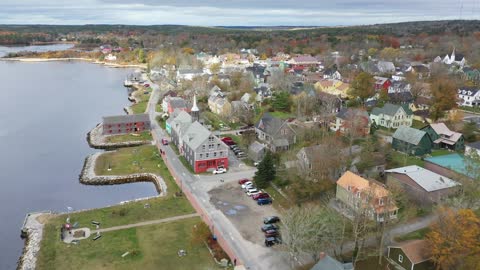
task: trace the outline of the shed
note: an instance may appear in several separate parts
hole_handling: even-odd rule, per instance
[[[392,136],[392,146],[395,150],[403,152],[409,154],[419,156],[431,153],[432,145],[432,141],[429,135],[425,132],[420,130],[405,126],[400,126]]]

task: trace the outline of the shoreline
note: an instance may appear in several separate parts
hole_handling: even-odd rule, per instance
[[[90,63],[103,65],[107,67],[120,68],[136,68],[147,69],[147,65],[145,64],[122,64],[110,62],[103,61],[99,61],[95,59],[89,58],[76,57],[72,58],[33,58],[23,57],[19,57],[17,58],[0,58],[0,61],[11,62],[28,62],[32,63],[41,62],[51,62],[74,61],[79,61],[90,62]]]

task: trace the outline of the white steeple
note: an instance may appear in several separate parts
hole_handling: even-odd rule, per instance
[[[194,94],[193,105],[191,109],[192,112],[195,112],[193,111],[198,112],[199,110],[199,109],[197,105],[196,94]]]

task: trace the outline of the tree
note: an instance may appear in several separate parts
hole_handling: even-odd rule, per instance
[[[457,94],[457,87],[453,81],[445,78],[435,80],[432,84],[431,89],[433,104],[430,109],[431,115],[434,120],[437,120],[445,115],[445,111],[448,111],[456,106]]]
[[[283,92],[278,92],[274,93],[272,103],[272,108],[277,111],[289,112],[292,103],[289,93],[287,92],[281,91]]]
[[[374,95],[375,94],[374,85],[374,80],[372,75],[368,73],[364,72],[362,72],[358,75],[357,75],[351,85],[350,92],[351,95],[358,97],[362,100],[362,104],[368,98]]]
[[[461,209],[457,211],[450,208],[439,208],[438,219],[431,227],[431,231],[426,235],[426,239],[432,253],[433,260],[438,269],[446,270],[467,269],[479,269],[469,267],[480,264],[480,220],[472,210],[468,209]]]
[[[367,53],[369,54],[367,55],[372,57],[376,55],[378,51],[378,49],[374,48],[369,48]]]
[[[254,181],[256,185],[260,188],[266,188],[272,180],[274,180],[276,175],[276,171],[273,158],[270,152],[267,152],[265,156],[258,166],[258,170],[255,172]]]
[[[210,70],[212,74],[218,74],[221,68],[221,64],[219,63],[212,63],[210,66]]]
[[[145,53],[143,49],[139,49],[138,52],[138,61],[141,63],[146,63]]]
[[[400,52],[399,49],[397,49],[390,47],[386,47],[380,51],[380,57],[383,59],[392,61],[396,59],[398,56]]]
[[[476,133],[478,129],[475,122],[471,121],[468,122],[463,124],[462,132],[465,138],[465,141],[469,142],[473,142],[476,141]]]

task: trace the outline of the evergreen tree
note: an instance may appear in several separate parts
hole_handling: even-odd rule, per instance
[[[276,172],[272,155],[268,151],[264,158],[260,163],[258,166],[258,169],[254,177],[254,181],[258,188],[266,188],[273,179],[275,178]]]

